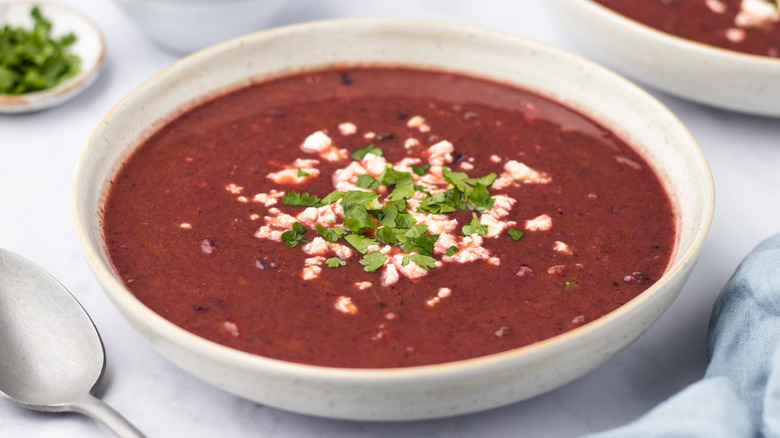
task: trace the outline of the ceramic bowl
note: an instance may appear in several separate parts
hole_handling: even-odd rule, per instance
[[[713,182],[703,152],[677,118],[662,105],[632,83],[578,56],[509,34],[452,24],[397,20],[343,20],[297,25],[254,34],[212,47],[176,63],[128,95],[101,121],[79,158],[73,186],[73,212],[80,243],[92,270],[116,307],[161,354],[190,373],[229,392],[272,407],[324,417],[363,420],[407,420],[443,417],[483,410],[515,402],[554,389],[589,372],[635,340],[671,305],[691,272],[709,228],[714,206]],[[249,84],[253,80],[337,64],[387,65],[442,69],[489,78],[527,88],[583,112],[612,129],[636,147],[660,175],[677,211],[677,233],[673,261],[664,276],[644,293],[608,315],[565,334],[519,349],[474,359],[436,365],[393,369],[344,369],[304,365],[266,358],[225,347],[191,334],[160,317],[135,298],[118,277],[106,253],[101,226],[101,211],[111,179],[134,148],[171,117],[208,97]]]
[[[776,117],[780,116],[780,59],[741,53],[699,43],[672,35],[641,24],[590,0],[550,0],[546,2],[560,22],[561,27],[583,51],[596,60],[637,81],[651,87],[688,100],[724,109],[751,114]]]
[[[178,54],[188,54],[216,43],[265,28],[272,22],[276,13],[284,4],[284,0],[115,0],[116,4],[145,32],[162,47]]]
[[[33,20],[30,16],[30,10],[36,4],[46,19],[52,23],[52,35],[56,37],[73,31],[78,40],[71,46],[71,52],[81,58],[81,69],[80,73],[57,86],[47,90],[19,95],[0,95],[0,113],[21,113],[41,110],[61,104],[84,90],[96,80],[102,70],[105,58],[105,44],[103,36],[99,28],[87,18],[61,5],[36,2],[19,2],[15,3],[0,4],[0,28],[6,24],[31,28]]]

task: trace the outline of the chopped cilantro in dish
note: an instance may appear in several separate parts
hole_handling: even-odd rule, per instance
[[[32,6],[30,13],[34,23],[31,29],[6,25],[0,29],[0,94],[16,95],[40,91],[53,88],[79,73],[81,61],[78,56],[69,51],[77,37],[72,32],[58,38],[52,38],[51,33],[52,24],[44,17],[37,6]]]
[[[475,211],[483,211],[491,209],[495,200],[488,191],[488,187],[496,180],[496,174],[492,173],[479,178],[471,178],[466,173],[450,171],[446,168],[442,168],[443,179],[452,185],[450,189],[432,194],[423,186],[415,185],[412,174],[395,168],[389,163],[378,178],[365,174],[358,176],[357,185],[362,190],[335,191],[322,198],[309,193],[287,192],[283,198],[283,204],[293,206],[320,207],[339,202],[344,212],[343,227],[327,228],[318,224],[314,228],[327,242],[336,242],[342,238],[364,256],[359,260],[365,271],[372,272],[380,268],[388,257],[377,251],[369,251],[368,247],[381,243],[398,246],[406,255],[401,263],[405,266],[411,261],[425,269],[436,268],[436,260],[433,256],[434,246],[440,235],[428,233],[428,225],[418,224],[408,209],[407,200],[419,192],[424,195],[419,203],[421,212],[436,214],[451,213],[461,210],[472,211],[472,221],[462,227],[463,235],[486,235],[488,230],[486,225],[481,224]],[[310,241],[303,238],[307,228],[296,222],[291,230],[282,234],[283,242],[291,247]],[[360,160],[369,153],[380,156],[383,152],[372,144],[353,152],[352,157]],[[413,173],[423,176],[430,165],[412,167]],[[384,199],[374,191],[383,185],[391,190]],[[329,267],[343,266],[346,262],[331,258],[326,261]],[[458,252],[457,246],[452,246],[445,251],[445,256],[452,256]],[[517,240],[523,233],[510,229],[510,236]]]

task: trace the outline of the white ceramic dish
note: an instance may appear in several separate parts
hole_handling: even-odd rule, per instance
[[[79,240],[91,268],[115,305],[161,354],[192,374],[227,391],[273,407],[317,416],[364,420],[408,420],[449,416],[487,409],[519,401],[556,388],[594,369],[636,339],[665,311],[679,293],[693,267],[710,226],[714,203],[713,185],[709,168],[701,150],[681,123],[657,101],[626,80],[580,57],[505,33],[451,24],[396,20],[346,20],[297,25],[250,35],[205,50],[181,61],[149,80],[121,101],[98,126],[81,155],[74,175],[72,207]],[[437,365],[397,369],[362,370],[319,367],[274,360],[227,348],[184,331],[145,307],[118,279],[106,254],[101,227],[101,210],[110,182],[125,158],[172,114],[185,110],[204,97],[216,95],[256,80],[303,69],[355,63],[381,65],[400,65],[445,69],[495,79],[525,87],[580,110],[611,127],[638,148],[660,174],[678,210],[678,236],[673,262],[664,277],[634,300],[609,315],[563,335],[521,349],[470,360]]]
[[[740,53],[698,43],[656,30],[625,17],[597,3],[587,0],[547,0],[547,4],[558,18],[562,29],[571,35],[572,39],[595,59],[637,81],[673,95],[696,102],[728,110],[758,115],[780,117],[780,59]]]
[[[263,29],[269,25],[284,4],[284,0],[113,0],[123,11],[130,18],[156,42],[164,48],[178,54],[188,54],[213,44]]]
[[[54,88],[37,92],[18,95],[0,95],[0,113],[21,113],[41,110],[61,104],[84,90],[96,80],[102,70],[105,57],[105,45],[103,36],[99,28],[87,18],[60,5],[36,2],[21,2],[17,3],[0,4],[0,26],[8,24],[30,28],[33,22],[29,11],[35,4],[39,7],[44,17],[52,23],[52,36],[59,36],[72,32],[76,35],[77,40],[71,47],[72,52],[81,58],[81,72]]]

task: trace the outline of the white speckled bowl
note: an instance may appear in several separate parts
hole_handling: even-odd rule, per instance
[[[565,52],[501,32],[450,24],[397,20],[355,20],[304,24],[258,33],[215,46],[183,60],[154,77],[121,101],[98,126],[79,159],[73,186],[73,212],[81,245],[91,268],[116,306],[160,353],[190,373],[229,392],[276,408],[325,417],[365,420],[407,420],[442,417],[478,411],[512,403],[554,389],[594,369],[636,339],[672,304],[692,270],[711,223],[714,204],[713,181],[703,153],[677,118],[652,97],[624,79],[588,61]],[[101,210],[111,179],[126,157],[173,113],[177,113],[203,98],[245,85],[249,80],[335,64],[402,65],[446,69],[495,79],[525,87],[585,112],[613,129],[638,148],[660,174],[678,210],[676,251],[667,273],[647,291],[614,312],[573,331],[527,347],[485,357],[439,365],[394,369],[342,369],[303,365],[270,359],[227,348],[184,331],[145,307],[120,281],[107,257],[101,230]]]
[[[632,20],[590,0],[549,0],[545,2],[559,19],[562,30],[569,34],[576,43],[593,58],[639,82],[676,96],[696,102],[724,109],[751,114],[776,117],[780,117],[780,59],[741,53],[703,44],[665,33]]]
[[[188,54],[213,44],[263,29],[272,22],[276,13],[284,6],[285,0],[113,0],[129,18],[130,18],[159,45],[177,54]]]
[[[33,20],[30,16],[30,10],[34,5],[38,6],[44,17],[52,23],[52,34],[55,38],[73,31],[77,39],[71,47],[72,52],[81,58],[81,72],[56,87],[46,90],[18,95],[0,95],[0,113],[21,113],[41,110],[61,104],[80,93],[95,81],[102,70],[105,58],[105,43],[100,29],[85,17],[61,5],[32,1],[0,4],[0,27],[8,25],[32,28]]]

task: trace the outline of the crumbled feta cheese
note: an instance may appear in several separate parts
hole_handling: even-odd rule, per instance
[[[554,250],[565,255],[572,255],[573,253],[569,246],[565,244],[566,243],[560,241],[556,241],[554,245]]]
[[[775,1],[758,0],[741,0],[740,11],[735,17],[734,22],[736,26],[743,29],[756,27],[761,28],[776,22],[780,22],[780,9]]]
[[[260,193],[256,194],[253,198],[253,202],[260,203],[267,207],[269,207],[278,203],[278,200],[284,196],[285,192],[273,189],[268,193]]]
[[[526,266],[521,266],[517,272],[516,273],[517,276],[530,278],[534,276],[534,272],[533,271],[530,267]]]
[[[424,117],[417,115],[411,117],[407,122],[407,127],[411,128],[415,128],[424,133],[429,132],[431,128],[427,123]]]
[[[322,270],[321,266],[325,261],[325,257],[319,256],[309,257],[304,260],[304,267],[301,274],[301,278],[305,280],[313,280],[319,277]]]
[[[327,161],[333,162],[341,160],[348,156],[346,149],[340,149],[334,145],[331,138],[322,131],[316,131],[308,136],[303,142],[300,147],[301,150],[308,153],[315,153]]]
[[[491,188],[498,190],[505,188],[515,183],[523,183],[546,184],[553,180],[545,173],[537,171],[520,162],[513,160],[509,160],[504,165],[504,170],[494,182]]]
[[[333,145],[332,140],[329,136],[322,131],[317,131],[307,136],[303,142],[300,147],[301,150],[308,153],[319,153],[324,151],[329,148]]]
[[[510,226],[514,225],[516,223],[513,221],[502,221],[494,217],[488,213],[483,213],[480,217],[480,224],[487,226],[487,232],[484,237],[495,237],[499,236],[502,232]]]
[[[565,271],[565,265],[556,265],[549,267],[547,271],[549,273],[547,274],[558,276],[562,275]]]
[[[354,124],[349,122],[345,122],[338,125],[339,132],[344,136],[354,135],[357,131],[357,126]]]
[[[365,290],[371,287],[372,285],[372,283],[368,281],[364,281],[360,282],[356,282],[354,286],[360,290]]]
[[[441,302],[441,300],[446,298],[450,296],[452,292],[450,288],[442,287],[438,291],[436,296],[426,301],[426,306],[432,307],[436,305]]]
[[[452,143],[446,140],[443,140],[433,145],[428,148],[428,161],[430,165],[442,166],[453,161],[452,153],[454,152],[454,147]]]
[[[234,322],[230,321],[224,321],[222,325],[225,330],[231,335],[235,337],[238,337],[240,333],[239,332],[238,327]]]
[[[386,264],[380,276],[381,284],[384,286],[390,286],[396,284],[399,280],[400,276],[394,264]]]
[[[549,231],[552,227],[552,218],[545,214],[543,214],[531,220],[527,220],[525,225],[525,229],[529,231]]]
[[[717,14],[722,14],[726,12],[727,8],[726,4],[721,0],[705,0],[706,6],[712,11]]]
[[[346,296],[339,296],[336,300],[334,304],[334,308],[339,311],[343,313],[353,315],[358,313],[358,308],[353,302],[351,298]]]
[[[226,190],[233,194],[239,194],[242,192],[243,188],[244,187],[238,186],[235,184],[231,183],[226,186]]]
[[[404,148],[407,149],[411,149],[411,148],[420,146],[420,141],[414,138],[407,138],[404,143]]]
[[[191,224],[185,222],[180,224],[180,228],[185,229],[191,229],[193,228]]]

